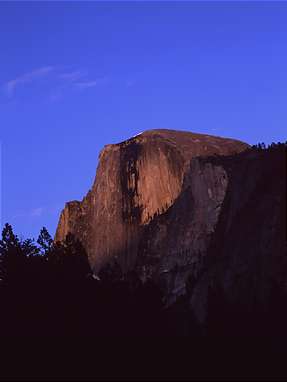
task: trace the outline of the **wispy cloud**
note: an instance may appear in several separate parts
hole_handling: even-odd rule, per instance
[[[86,81],[84,82],[78,82],[74,84],[79,88],[84,89],[85,89],[97,86],[98,82],[96,81]]]
[[[5,84],[6,91],[8,96],[11,97],[13,96],[16,89],[19,85],[29,84],[30,83],[37,79],[44,77],[50,73],[54,70],[54,66],[45,66],[23,74],[9,81]]]
[[[63,206],[63,203],[59,203],[57,204],[48,206],[36,207],[26,210],[17,211],[17,212],[10,218],[14,220],[21,219],[36,219],[48,216],[52,216],[59,215],[60,212]]]
[[[103,85],[108,81],[107,77],[94,78],[89,75],[88,71],[84,70],[81,68],[65,68],[58,66],[44,66],[15,77],[15,78],[4,83],[2,88],[8,98],[12,98],[16,95],[18,87],[25,87],[34,82],[39,81],[48,76],[49,76],[49,81],[41,82],[41,87],[37,87],[37,91],[41,90],[48,95],[46,100],[49,102],[57,102],[70,93],[81,91]]]
[[[89,79],[87,73],[82,70],[78,70],[70,72],[59,74],[59,78],[65,81],[67,86],[72,84],[73,85],[79,88],[84,89],[85,89],[97,86],[99,81],[101,82],[102,79],[98,80],[93,80]]]
[[[53,89],[52,89],[50,94],[49,101],[53,102],[57,102],[63,99],[63,97],[72,91],[77,90],[77,91],[81,90],[81,91],[94,87],[98,85],[98,81],[94,80],[93,81],[85,80],[82,77],[82,72],[76,72],[72,73],[66,73],[65,75],[61,75],[60,78],[65,81],[63,82]]]
[[[43,207],[39,207],[26,211],[18,211],[14,216],[13,214],[12,219],[27,218],[36,218],[40,217],[44,214],[45,210],[45,208]]]
[[[86,73],[80,70],[75,70],[77,71],[68,72],[60,74],[59,77],[61,79],[70,82],[74,82],[80,80],[84,75],[85,77]]]

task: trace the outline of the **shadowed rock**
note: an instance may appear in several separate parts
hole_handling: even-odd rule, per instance
[[[161,268],[167,266],[169,271],[175,258],[180,253],[189,250],[187,262],[196,254],[204,254],[209,242],[209,238],[215,227],[228,184],[226,170],[220,165],[204,164],[193,158],[217,155],[229,155],[238,153],[246,149],[249,145],[236,140],[180,131],[166,130],[151,130],[120,143],[105,146],[100,154],[96,177],[92,188],[81,202],[74,201],[67,204],[61,214],[55,238],[56,241],[62,241],[69,232],[73,233],[84,245],[88,253],[90,262],[95,271],[112,258],[117,258],[124,271],[140,266],[143,278],[146,272],[160,272],[156,258],[166,258],[165,263],[161,264]],[[145,271],[142,266],[148,265],[148,255],[157,265],[156,269],[149,266]],[[181,215],[174,212],[174,205],[182,204]]]

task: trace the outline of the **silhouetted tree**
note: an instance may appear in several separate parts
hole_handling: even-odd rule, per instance
[[[72,234],[68,233],[64,242],[62,243],[56,243],[53,247],[49,249],[49,261],[57,272],[59,277],[61,277],[63,281],[78,281],[86,278],[91,272],[90,268],[87,254],[83,246],[79,240]]]
[[[48,231],[45,227],[43,227],[40,232],[37,242],[39,244],[40,248],[42,254],[47,255],[49,254],[52,249],[53,244],[53,240]]]
[[[38,256],[40,252],[33,239],[27,239],[20,243],[21,244],[21,248],[22,254],[26,257],[33,257]]]
[[[0,241],[0,275],[2,282],[7,283],[12,283],[16,280],[22,279],[23,274],[25,270],[26,260],[26,255],[25,251],[29,252],[28,251],[31,244],[30,242],[23,242],[26,243],[22,246],[20,241],[18,237],[14,233],[11,225],[6,223],[3,229],[2,234],[2,238]]]

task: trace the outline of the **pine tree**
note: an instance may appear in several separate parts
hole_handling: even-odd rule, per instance
[[[3,255],[4,255],[10,250],[13,248],[19,248],[20,246],[20,241],[18,237],[14,233],[11,225],[7,223],[6,223],[3,229],[2,234],[2,239],[0,242],[0,256]]]
[[[26,256],[19,239],[14,233],[11,225],[6,223],[2,232],[2,238],[0,241],[0,277],[2,282],[7,283],[13,282],[18,279],[18,282],[24,273],[26,262]],[[23,248],[27,248],[27,242]]]
[[[20,243],[21,245],[21,249],[23,253],[24,256],[29,257],[34,257],[38,255],[39,255],[39,249],[36,245],[33,239],[27,239]]]
[[[86,277],[90,274],[91,270],[89,265],[87,253],[86,253],[85,249],[79,240],[72,234],[68,233],[64,242],[62,243],[57,243],[53,248],[49,257],[49,261],[53,261],[54,265],[59,269],[63,281],[73,281],[82,279]]]
[[[48,231],[45,227],[43,227],[40,232],[37,242],[39,245],[41,249],[41,253],[44,255],[48,255],[51,252],[53,244],[53,240]]]

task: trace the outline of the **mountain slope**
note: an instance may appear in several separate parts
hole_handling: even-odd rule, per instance
[[[185,178],[190,170],[190,160],[199,156],[222,155],[231,155],[244,150],[249,146],[242,142],[230,139],[173,130],[150,130],[121,143],[105,146],[100,154],[95,183],[81,203],[76,201],[67,203],[61,215],[56,234],[55,241],[62,241],[69,232],[73,233],[84,245],[88,253],[90,262],[96,273],[102,265],[116,257],[124,271],[134,268],[138,262],[139,256],[142,258],[143,237],[158,215],[165,215],[181,195],[185,186]],[[206,251],[206,236],[213,231],[228,182],[222,169],[203,169],[203,186],[199,186],[196,177],[191,176],[189,181],[196,192],[195,212],[201,219],[194,218],[191,226],[195,229],[197,237],[197,243],[194,250]],[[183,220],[178,229],[186,230],[185,226],[187,222]],[[164,256],[163,249],[158,249],[157,257]],[[216,212],[205,212],[206,207],[213,209],[217,208]],[[201,171],[195,161],[193,171]],[[192,236],[185,244],[186,248],[193,240]],[[200,187],[205,189],[208,193],[203,196]],[[174,244],[170,247],[177,247],[176,238]]]
[[[243,307],[249,318],[253,316],[256,320],[257,327],[267,311],[273,312],[276,321],[283,317],[284,309],[284,295],[286,305],[287,287],[286,218],[286,146],[282,145],[273,149],[263,150],[251,150],[236,156],[221,158],[211,158],[214,165],[221,164],[229,174],[229,184],[216,229],[207,252],[208,261],[205,269],[198,281],[191,299],[191,304],[200,322],[204,322],[206,318],[209,292],[211,288],[219,290],[226,301],[236,307]],[[275,299],[279,300],[280,312],[276,314],[271,304],[275,304]],[[261,318],[256,317],[259,308]]]

